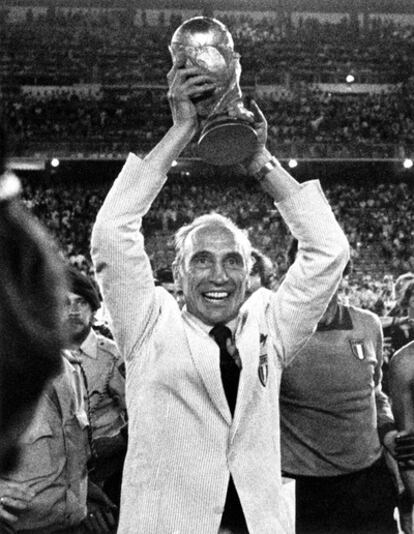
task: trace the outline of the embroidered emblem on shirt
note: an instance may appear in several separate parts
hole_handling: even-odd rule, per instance
[[[261,384],[266,388],[268,377],[268,357],[266,347],[267,335],[263,334],[260,334],[260,352],[259,361],[258,374]]]
[[[365,352],[363,340],[351,339],[349,341],[353,355],[359,360],[364,360],[365,358]]]

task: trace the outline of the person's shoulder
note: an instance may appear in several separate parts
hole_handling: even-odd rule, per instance
[[[253,293],[249,296],[245,302],[245,305],[266,305],[271,299],[275,297],[275,292],[269,289],[262,287],[260,287]]]
[[[398,361],[408,360],[413,363],[412,364],[414,368],[414,340],[413,340],[402,347],[395,352],[392,357],[392,361],[398,362],[396,361],[400,360]]]
[[[352,305],[343,305],[344,308],[348,310],[353,320],[353,324],[358,324],[359,321],[363,325],[372,325],[381,328],[381,322],[379,316],[375,313],[367,309],[359,307]]]
[[[179,312],[179,306],[177,300],[168,290],[161,286],[155,286],[155,294],[156,302],[158,303],[159,307],[165,309],[163,310],[169,309],[174,310]]]
[[[167,300],[175,300],[172,294],[166,289],[161,285],[156,285],[155,288],[155,292],[157,297],[161,299],[162,301]]]
[[[412,341],[405,345],[394,353],[390,361],[389,372],[392,379],[399,387],[406,385],[410,387],[414,380],[414,341]]]

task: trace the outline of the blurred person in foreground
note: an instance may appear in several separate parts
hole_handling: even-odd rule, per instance
[[[30,423],[40,396],[47,382],[63,369],[60,354],[64,339],[61,321],[65,290],[62,265],[44,230],[23,206],[19,199],[20,183],[17,177],[5,168],[6,144],[4,132],[0,127],[0,341],[0,475],[4,475],[15,467],[18,461],[19,439]],[[34,494],[27,484],[5,484],[0,483],[0,531],[7,531],[7,525],[1,525],[2,520],[9,521],[11,516],[8,507],[21,511],[28,507]]]
[[[114,408],[111,396],[113,368],[117,362],[106,350],[108,345],[115,345],[109,340],[103,340],[103,346],[99,346],[98,338],[91,329],[93,314],[99,306],[99,296],[91,281],[74,268],[70,268],[67,274],[66,308],[60,316],[67,335],[61,355],[63,369],[55,378],[48,382],[32,415],[29,426],[19,439],[20,455],[18,464],[0,480],[0,487],[11,488],[18,484],[27,485],[33,494],[30,502],[24,510],[15,509],[11,502],[5,509],[10,513],[8,521],[19,534],[47,534],[57,532],[64,534],[108,534],[116,531],[116,507],[108,498],[102,488],[107,475],[113,474],[114,457],[118,451],[115,447],[118,413]],[[120,455],[125,451],[125,444],[123,440]],[[122,463],[122,457],[117,465],[119,470]]]
[[[173,297],[162,288],[156,287],[140,229],[143,217],[162,188],[172,163],[194,136],[199,125],[193,98],[215,89],[214,81],[200,69],[175,63],[168,76],[173,125],[144,160],[131,153],[99,212],[92,234],[92,253],[98,281],[112,319],[114,337],[126,363],[126,392],[129,421],[129,441],[122,486],[119,534],[141,534],[174,532],[276,534],[293,534],[294,520],[291,504],[282,484],[279,441],[279,384],[282,370],[309,338],[337,287],[341,274],[349,256],[348,243],[316,181],[299,185],[266,150],[267,124],[258,107],[253,104],[255,118],[252,123],[258,134],[257,150],[245,167],[271,196],[300,244],[297,259],[277,293],[261,289],[244,302],[251,265],[251,245],[244,233],[227,218],[217,214],[203,215],[176,233],[176,258],[173,266],[176,283],[183,291],[186,305],[181,310]]]
[[[394,510],[397,505],[397,485],[387,464],[385,452],[393,453],[395,426],[388,398],[382,391],[383,338],[380,320],[374,313],[355,306],[341,304],[337,293],[332,298],[313,335],[283,372],[280,392],[282,465],[283,474],[296,480],[296,534],[392,534],[397,533],[397,524],[394,519]],[[352,267],[348,264],[342,276],[348,276]],[[291,259],[295,240],[289,250]]]

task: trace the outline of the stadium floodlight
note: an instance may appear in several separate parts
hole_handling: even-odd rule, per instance
[[[171,167],[176,167],[178,163],[175,159],[171,164]]]
[[[297,167],[298,165],[298,163],[296,159],[293,158],[289,160],[288,164],[289,168],[293,168],[292,169]]]
[[[57,168],[60,164],[60,162],[58,158],[53,158],[50,163],[53,168]]]
[[[350,84],[352,84],[355,80],[355,79],[354,75],[350,73],[346,77],[346,82]]]
[[[410,158],[405,158],[403,162],[403,167],[406,169],[411,169],[413,166],[413,160]]]

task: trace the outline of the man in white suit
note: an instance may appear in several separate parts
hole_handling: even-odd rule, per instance
[[[191,98],[214,88],[213,81],[196,67],[185,68],[176,64],[169,73],[169,97],[174,125],[143,161],[131,153],[98,214],[92,237],[92,254],[100,287],[111,317],[114,336],[126,362],[127,372],[126,393],[129,418],[129,445],[124,469],[119,534],[216,534],[220,532],[259,534],[286,534],[294,532],[294,520],[283,490],[280,470],[279,387],[282,370],[309,338],[336,289],[349,255],[347,240],[336,221],[317,181],[300,184],[289,175],[266,149],[267,123],[256,105],[254,126],[258,134],[257,151],[246,166],[276,202],[277,207],[300,244],[297,259],[277,293],[264,289],[257,290],[243,305],[251,264],[251,246],[245,235],[227,219],[216,215],[206,215],[180,230],[176,237],[177,254],[174,266],[176,282],[183,291],[186,304],[182,310],[168,292],[154,285],[153,277],[140,230],[142,219],[165,182],[171,165],[196,132],[199,123]],[[231,337],[219,348],[211,332],[212,326],[229,327]],[[232,367],[222,362],[225,353],[231,356]]]

